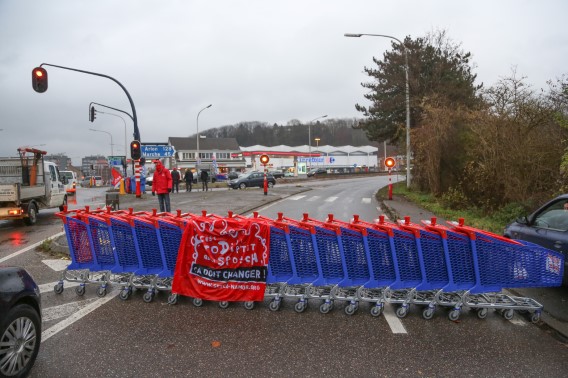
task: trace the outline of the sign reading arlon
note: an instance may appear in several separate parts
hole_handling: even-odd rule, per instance
[[[159,145],[155,144],[153,145],[147,144],[143,144],[141,147],[142,156],[149,158],[154,158],[173,157],[175,154],[175,150],[174,146],[168,145]]]

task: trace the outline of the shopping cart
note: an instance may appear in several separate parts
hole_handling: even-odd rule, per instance
[[[112,248],[112,236],[107,232],[105,224],[101,224],[92,217],[104,211],[100,209],[91,212],[88,206],[84,209],[76,210],[65,210],[56,214],[63,222],[70,253],[71,262],[62,273],[60,279],[54,287],[55,294],[61,294],[64,289],[64,281],[80,283],[75,288],[75,293],[81,296],[85,294],[86,284],[93,284],[100,285],[96,294],[101,297],[106,296],[110,270],[116,264]]]
[[[334,306],[335,299],[344,300],[350,300],[349,298],[340,296],[339,289],[342,286],[348,286],[348,279],[346,273],[346,265],[344,259],[344,255],[343,246],[341,242],[341,231],[339,227],[335,225],[327,224],[309,218],[308,214],[304,213],[300,223],[314,227],[315,233],[315,239],[317,247],[316,254],[321,271],[321,276],[307,289],[308,298],[316,298],[324,300],[319,307],[320,312],[325,314],[331,311]]]
[[[311,218],[307,218],[311,222],[322,227],[332,228],[336,233],[337,241],[341,246],[341,248],[337,248],[341,254],[342,267],[344,271],[344,279],[338,282],[338,286],[332,292],[333,296],[333,300],[341,300],[349,303],[344,308],[344,312],[348,315],[353,315],[359,306],[359,298],[357,294],[360,288],[370,280],[370,277],[367,248],[364,237],[365,231],[347,222],[341,221],[334,218],[333,214],[329,214],[325,222],[322,222]],[[304,215],[304,221],[306,219],[306,215]]]
[[[529,312],[531,322],[538,322],[543,306],[532,298],[511,296],[500,292],[504,288],[559,286],[562,282],[564,259],[562,254],[528,242],[513,240],[465,225],[462,218],[458,222],[450,222],[450,226],[453,230],[466,234],[469,238],[475,265],[476,283],[467,294],[464,304],[469,307],[478,310],[478,316],[482,318],[486,316],[486,309],[496,309],[508,320],[513,319],[514,311]],[[454,319],[459,318],[459,312],[452,311]]]
[[[270,225],[270,252],[265,296],[272,297],[268,307],[272,311],[278,311],[281,305],[283,299],[286,285],[292,285],[299,284],[300,281],[296,273],[295,265],[291,242],[289,225],[279,221],[275,221],[269,218],[261,216],[257,212],[253,212],[253,218],[262,220],[266,222]]]
[[[436,309],[437,299],[445,290],[448,290],[449,278],[449,267],[446,260],[446,246],[443,238],[439,233],[431,231],[421,225],[410,222],[410,217],[406,216],[403,220],[398,220],[399,227],[415,234],[418,244],[419,242],[421,255],[419,253],[421,274],[424,280],[412,301],[413,304],[424,306],[422,313],[423,318],[428,320],[432,318]]]

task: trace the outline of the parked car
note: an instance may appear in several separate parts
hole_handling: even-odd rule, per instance
[[[248,187],[264,187],[264,173],[258,172],[251,172],[240,176],[236,179],[231,180],[227,182],[229,187],[235,189],[244,189]],[[270,189],[275,185],[276,181],[274,177],[269,172],[267,175],[267,184]]]
[[[307,172],[307,176],[310,177],[318,175],[327,174],[327,170],[324,168],[315,168],[317,169],[313,169]]]
[[[288,171],[287,170],[284,174],[284,177],[294,177],[294,172]]]
[[[568,259],[566,259],[568,252],[568,194],[564,194],[546,203],[530,215],[521,217],[507,226],[504,231],[504,236],[514,239],[518,239],[523,240],[537,244],[549,249],[563,253],[565,255],[563,285],[568,286]]]
[[[41,301],[39,288],[32,277],[25,269],[17,267],[0,266],[0,377],[26,377],[31,369],[39,351],[41,340]]]
[[[284,173],[281,171],[275,170],[277,171],[269,171],[268,173],[270,174],[276,179],[284,177]]]
[[[239,177],[239,173],[235,172],[232,172],[228,173],[228,180],[233,180],[238,178]]]

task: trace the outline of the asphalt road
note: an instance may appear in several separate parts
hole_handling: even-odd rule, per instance
[[[375,318],[369,314],[370,305],[363,303],[353,316],[344,315],[342,304],[338,303],[333,311],[325,315],[318,312],[319,302],[313,299],[305,312],[300,314],[293,311],[294,299],[285,300],[279,312],[269,311],[267,300],[249,311],[235,302],[227,309],[221,309],[214,303],[207,303],[202,307],[194,307],[188,298],[181,298],[176,306],[166,305],[167,293],[160,293],[152,303],[143,303],[140,290],[125,302],[115,297],[118,291],[112,291],[103,298],[97,298],[94,286],[89,286],[85,295],[79,298],[70,285],[61,295],[54,294],[52,288],[59,275],[57,264],[63,260],[29,248],[35,240],[61,231],[61,222],[50,213],[40,214],[40,223],[30,228],[0,223],[0,259],[1,263],[25,266],[42,286],[43,324],[43,340],[39,356],[32,371],[31,377],[156,377],[211,376],[215,377],[288,376],[378,377],[407,376],[538,376],[563,377],[568,367],[568,347],[546,332],[516,315],[511,322],[491,311],[486,320],[479,320],[474,312],[464,312],[459,321],[450,322],[443,309],[438,309],[433,320],[427,321],[420,318],[421,309],[413,306],[405,319],[396,318],[393,307],[388,306],[383,317]],[[205,211],[224,215],[228,210],[248,214],[254,209],[271,217],[282,211],[288,216],[297,218],[304,212],[322,220],[329,212],[343,220],[358,212],[366,220],[373,220],[378,214],[372,193],[386,183],[385,178],[360,178],[347,181],[314,181],[278,186],[265,197],[260,189],[182,193],[172,195],[172,208],[193,212]],[[81,189],[77,195],[78,206],[105,202],[101,188]],[[132,206],[136,210],[148,210],[157,205],[157,200],[150,196],[140,199],[130,196],[121,200],[121,208]]]

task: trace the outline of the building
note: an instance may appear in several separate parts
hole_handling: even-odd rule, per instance
[[[71,159],[66,156],[67,155],[59,154],[53,154],[51,155],[45,155],[44,160],[53,162],[57,164],[59,170],[68,170],[69,166],[71,166]]]
[[[95,156],[90,156],[82,158],[81,170],[83,177],[94,176],[94,175],[101,176],[105,182],[111,180],[111,176],[110,169],[108,161],[104,156],[97,155]]]
[[[246,163],[238,144],[236,138],[200,138],[199,145],[199,160],[196,159],[197,153],[197,145],[196,138],[182,137],[169,137],[168,144],[174,147],[176,151],[175,158],[166,160],[166,164],[171,168],[176,167],[183,170],[188,168],[195,172],[204,169],[211,172],[215,171],[220,174],[225,174],[232,171],[240,171],[246,169]]]
[[[322,146],[312,147],[305,145],[292,147],[283,145],[270,147],[257,145],[249,147],[241,147],[242,152],[247,162],[247,168],[260,171],[261,167],[259,159],[261,155],[265,154],[270,157],[269,168],[273,169],[286,170],[298,174],[305,174],[310,169],[320,167],[339,172],[356,172],[362,170],[378,170],[378,148],[373,146],[332,146],[326,145]]]

